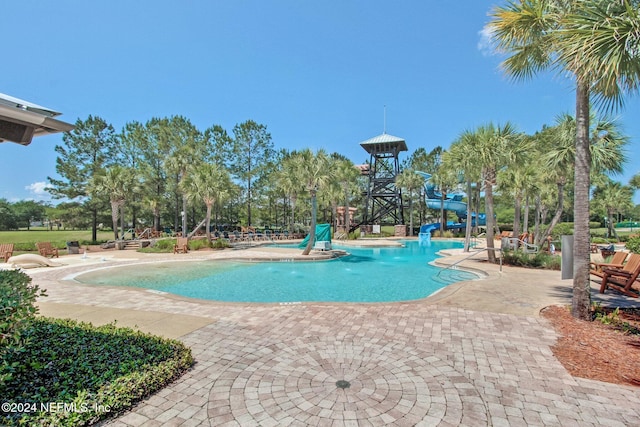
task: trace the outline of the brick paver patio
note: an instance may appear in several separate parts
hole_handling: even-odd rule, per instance
[[[205,325],[179,338],[192,348],[196,363],[192,370],[167,387],[139,403],[131,411],[103,423],[108,426],[450,426],[523,426],[527,425],[598,426],[640,426],[640,389],[571,377],[555,358],[551,349],[557,337],[548,322],[539,316],[506,314],[472,310],[425,301],[381,304],[232,304],[183,299],[137,289],[89,287],[61,279],[76,267],[35,274],[33,279],[48,290],[47,304],[60,303],[195,316],[207,319]]]

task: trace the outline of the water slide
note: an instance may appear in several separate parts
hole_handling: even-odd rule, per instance
[[[444,209],[448,211],[452,211],[457,215],[459,222],[467,218],[467,203],[462,201],[463,194],[455,194],[447,195],[442,201],[442,194],[435,191],[435,185],[429,182],[431,174],[419,171],[415,171],[425,179],[425,202],[428,208],[436,210]],[[420,233],[426,233],[437,229],[441,226],[438,222],[421,226]],[[478,214],[472,213],[472,222],[475,226],[476,218],[479,225],[486,225],[486,218],[485,214]],[[465,224],[461,222],[456,223],[448,221],[446,229],[461,229],[465,227]]]
[[[331,242],[331,224],[316,224],[315,243],[320,241],[324,241]],[[303,240],[298,246],[300,248],[305,248],[310,238],[310,234],[307,235]]]

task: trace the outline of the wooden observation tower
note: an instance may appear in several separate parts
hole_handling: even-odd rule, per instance
[[[404,225],[404,220],[401,189],[395,186],[395,179],[400,172],[400,168],[398,156],[400,152],[407,151],[407,145],[403,139],[384,133],[359,144],[370,154],[369,181],[367,193],[367,206],[363,216],[363,225],[385,224]]]

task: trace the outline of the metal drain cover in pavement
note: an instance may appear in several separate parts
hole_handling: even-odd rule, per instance
[[[345,389],[350,387],[350,383],[348,381],[344,380],[340,380],[336,382],[336,386],[341,389]]]

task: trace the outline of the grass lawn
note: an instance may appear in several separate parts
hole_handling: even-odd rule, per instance
[[[51,242],[54,246],[61,249],[66,248],[66,241],[78,241],[81,245],[85,245],[91,241],[91,230],[49,230],[42,228],[32,228],[31,230],[5,231],[0,231],[0,243],[15,243],[15,251],[36,251],[36,242],[47,241]],[[99,231],[97,236],[98,242],[109,240],[114,238],[112,231]]]

